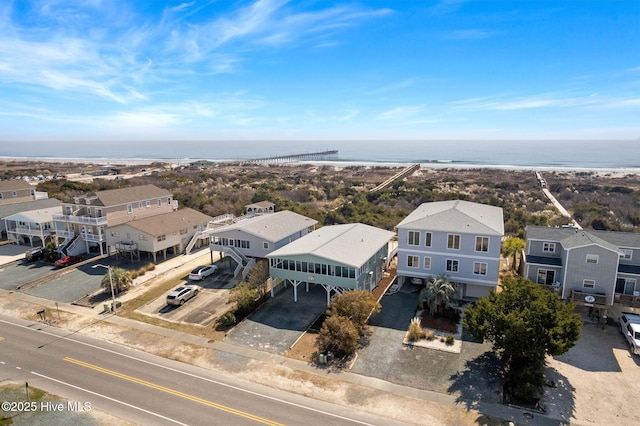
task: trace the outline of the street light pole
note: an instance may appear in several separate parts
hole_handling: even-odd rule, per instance
[[[117,310],[113,283],[112,276],[111,267],[112,266],[108,265],[97,264],[92,266],[92,268],[100,267],[104,268],[108,270],[110,286],[112,298],[112,303],[113,307],[114,315],[117,315]]]

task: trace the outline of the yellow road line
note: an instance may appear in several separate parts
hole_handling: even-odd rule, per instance
[[[167,393],[223,411],[261,423],[274,426],[283,426],[282,424],[257,416],[219,404],[191,395],[169,388],[111,370],[68,357],[65,357],[64,360],[99,372],[119,378]]]
[[[4,338],[2,337],[0,337],[0,341],[4,340]]]

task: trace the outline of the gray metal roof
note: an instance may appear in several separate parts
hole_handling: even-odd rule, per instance
[[[275,213],[260,215],[239,221],[237,223],[219,228],[219,230],[214,230],[210,235],[221,235],[228,231],[241,230],[249,234],[254,235],[266,241],[273,242],[277,242],[295,233],[316,225],[317,221],[308,217],[286,210]]]
[[[396,228],[408,228],[422,230],[468,233],[486,235],[504,235],[504,228],[503,209],[499,207],[460,200],[450,200],[437,202],[423,203],[398,224]]]
[[[287,257],[299,255],[310,255],[357,268],[363,265],[394,237],[395,233],[360,223],[325,226],[271,253],[266,257]]]
[[[559,228],[535,226],[526,226],[526,231],[527,239],[539,240],[553,242],[557,242],[561,244],[565,250],[592,245],[598,245],[615,252],[620,253],[618,245],[610,241],[614,239],[612,236],[606,236],[607,232],[598,232],[568,227],[569,228]],[[636,243],[640,243],[640,235],[637,236]],[[634,247],[640,247],[639,244]]]
[[[54,198],[49,198],[40,200],[28,201],[19,203],[5,204],[0,205],[0,220],[17,213],[41,209],[48,209],[58,207],[58,214],[62,214],[62,208],[60,207],[63,203],[59,200]]]
[[[589,232],[594,235],[604,240],[621,248],[640,248],[640,234],[638,233],[627,232],[605,231],[600,231],[590,230]]]

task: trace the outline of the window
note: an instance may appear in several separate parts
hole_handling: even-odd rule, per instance
[[[591,289],[595,288],[595,280],[586,279],[584,280],[583,281],[583,288],[587,288]]]
[[[166,240],[166,235],[161,235],[157,237],[157,241],[160,242]]]
[[[146,202],[146,207],[149,208],[151,204],[151,202],[152,201],[148,200]]]
[[[543,245],[542,251],[551,253],[555,252],[555,243],[544,242]]]
[[[448,237],[447,249],[453,249],[458,250],[460,247],[460,235],[454,234],[449,234]]]
[[[117,231],[111,231],[111,237],[119,237],[119,232]]]
[[[633,250],[629,249],[622,249],[623,254],[621,257],[625,260],[632,260],[632,258]]]
[[[141,202],[139,202],[139,209],[142,209],[143,207],[143,203]]]
[[[171,205],[171,197],[167,197],[167,205]]]
[[[487,274],[487,263],[481,262],[474,262],[474,275],[479,275],[486,276]]]
[[[0,199],[3,199],[4,197],[2,193],[0,193]]]
[[[158,207],[162,207],[162,200],[160,199],[157,200],[157,205]]]
[[[635,290],[636,283],[636,279],[624,278],[618,278],[616,281],[615,293],[625,294],[629,295],[633,295]]]
[[[132,206],[131,204],[127,204],[127,213],[130,214],[132,213]]]
[[[431,258],[429,257],[424,257],[424,261],[423,266],[424,264],[424,269],[425,269],[429,270],[431,266]]]
[[[458,260],[455,260],[447,259],[446,264],[446,270],[449,272],[458,272],[459,264]]]
[[[147,241],[148,238],[147,235],[143,234],[139,234],[139,240],[143,241]]]
[[[417,246],[421,243],[419,241],[420,239],[420,233],[417,231],[409,231],[408,234],[408,245]]]
[[[267,250],[268,248],[269,250],[269,243],[267,242],[263,242],[263,249]]]
[[[475,251],[478,252],[488,252],[489,246],[489,238],[487,237],[476,237],[476,242]]]
[[[407,266],[413,268],[418,268],[419,266],[419,260],[418,256],[408,256],[407,261]]]
[[[555,272],[552,270],[539,269],[537,275],[537,281],[536,281],[538,284],[553,285],[555,281]]]
[[[597,264],[598,262],[599,257],[598,255],[588,254],[586,256],[586,263]]]
[[[431,247],[432,245],[432,233],[430,232],[426,232],[425,235],[425,246],[427,247]]]
[[[13,197],[17,197],[18,193],[17,195],[17,191],[12,191],[12,195]]]

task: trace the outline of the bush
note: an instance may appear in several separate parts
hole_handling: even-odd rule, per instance
[[[336,357],[340,357],[353,355],[357,350],[359,339],[359,334],[357,328],[349,318],[343,317],[336,315],[332,315],[325,320],[315,343],[321,353],[333,352]]]
[[[155,270],[156,266],[154,263],[149,262],[143,266],[143,269],[148,272],[148,271],[152,271]]]
[[[260,290],[253,288],[248,282],[241,282],[232,289],[230,291],[229,301],[232,303],[236,303],[236,312],[242,316],[249,314],[255,308],[257,300],[260,296]]]
[[[234,314],[234,313],[229,311],[224,314],[219,318],[218,322],[222,325],[226,327],[233,326],[236,322],[236,318]]]
[[[445,343],[450,346],[451,345],[453,345],[455,341],[454,336],[450,335],[446,336],[446,341]]]
[[[434,340],[435,336],[435,335],[432,331],[428,331],[426,332],[425,333],[425,339],[429,341],[430,341]]]
[[[425,338],[426,334],[422,329],[420,323],[420,318],[413,318],[409,326],[407,337],[407,340],[411,342],[417,341]]]

